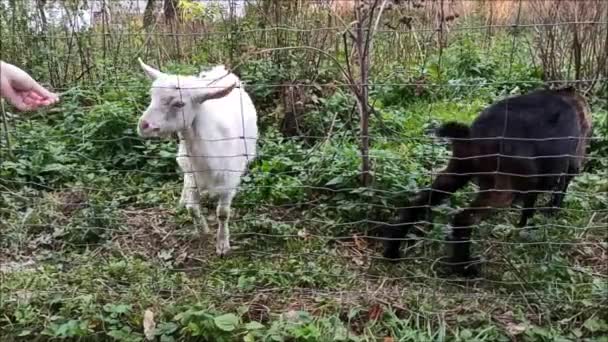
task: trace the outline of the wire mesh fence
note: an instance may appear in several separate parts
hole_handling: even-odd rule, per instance
[[[69,337],[178,340],[200,337],[209,340],[460,340],[541,339],[596,340],[608,333],[608,173],[608,3],[601,1],[454,1],[139,0],[0,1],[0,59],[19,66],[62,95],[60,104],[38,113],[19,113],[2,103],[0,199],[1,334],[5,339]],[[503,99],[547,87],[552,89],[572,86],[587,104],[544,109],[515,136],[506,123],[520,112],[506,101],[504,124],[479,130],[481,136],[444,138],[436,134],[449,121],[472,123],[485,109]],[[449,244],[444,237],[458,231],[465,212],[488,216],[475,224],[471,242],[480,272],[466,279],[442,267]],[[407,246],[392,263],[382,253],[391,228],[404,228],[397,215],[411,219]],[[204,120],[193,103],[234,86],[235,97],[224,102],[221,115],[207,108]],[[591,120],[593,129],[586,137],[578,116],[560,126],[565,134],[555,134],[541,122],[545,116],[574,114]],[[221,64],[228,70],[213,84],[192,76]],[[150,82],[137,59],[176,77]],[[436,186],[440,177],[473,179],[457,191]],[[525,200],[530,193],[541,194],[533,207],[540,211],[523,225],[515,224],[531,207]],[[245,125],[246,102],[250,96],[257,113],[257,130]],[[218,186],[219,203],[204,193],[188,195],[186,190]],[[232,249],[222,257],[216,256],[216,240],[228,240]],[[184,128],[201,126],[192,135],[181,129],[164,130],[173,117]],[[520,186],[530,179],[555,181],[546,187]],[[490,199],[509,196],[508,203],[473,200],[487,193]],[[545,200],[561,194],[566,196],[559,209]],[[500,165],[490,170],[479,167],[486,160],[497,160]],[[570,176],[574,178],[566,189],[552,185]],[[567,165],[576,165],[584,144],[584,163],[572,171]],[[474,149],[494,143],[501,146],[498,150]],[[205,216],[212,234],[203,234]],[[449,169],[451,164],[470,165],[464,169]],[[220,126],[233,119],[232,131]],[[508,149],[525,146],[523,155]],[[503,134],[482,136],[494,128]],[[458,142],[470,144],[462,154]]]

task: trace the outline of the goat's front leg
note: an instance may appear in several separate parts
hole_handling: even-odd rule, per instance
[[[525,227],[529,219],[533,217],[536,209],[536,201],[538,196],[538,192],[528,192],[523,195],[523,207],[521,211],[521,215],[520,220],[517,225],[519,227]]]
[[[200,226],[203,234],[209,234],[209,228],[206,220],[204,216],[201,211],[200,200],[200,193],[196,183],[194,175],[191,173],[184,173],[184,181],[181,195],[180,200],[180,204],[186,207],[186,208],[193,219],[194,223],[197,228]]]
[[[196,227],[201,227],[203,234],[209,234],[209,228],[206,220],[201,211],[200,200],[200,192],[204,184],[197,184],[192,163],[188,154],[187,149],[184,143],[180,142],[178,149],[178,154],[176,160],[183,173],[184,181],[179,204],[185,206],[193,220]]]
[[[452,265],[454,271],[464,276],[476,276],[479,272],[479,268],[473,265],[474,260],[470,257],[470,242],[473,226],[479,223],[485,217],[492,213],[494,208],[501,208],[508,207],[514,198],[512,192],[505,190],[486,190],[479,193],[469,207],[456,214],[453,220],[453,225],[451,234],[446,237],[449,260]]]
[[[460,173],[469,167],[465,162],[455,159],[451,159],[446,169],[439,174],[432,184],[430,189],[424,190],[418,193],[410,202],[407,208],[401,209],[399,213],[399,224],[392,226],[385,226],[383,234],[385,238],[383,256],[390,259],[396,259],[400,257],[400,251],[401,241],[405,239],[411,227],[427,214],[430,214],[430,207],[438,205],[444,200],[451,196],[455,192],[466,185],[472,176]]]
[[[548,216],[551,216],[556,214],[563,205],[563,201],[568,189],[570,183],[574,177],[573,173],[578,171],[575,169],[568,169],[569,174],[560,176],[558,180],[558,190],[552,194],[551,200],[547,203],[547,209],[542,211]]]
[[[216,251],[218,255],[222,256],[227,255],[230,251],[230,239],[228,223],[230,218],[231,210],[231,203],[235,193],[234,191],[229,191],[227,192],[220,193],[219,198],[217,209],[218,225],[217,235],[216,240]]]

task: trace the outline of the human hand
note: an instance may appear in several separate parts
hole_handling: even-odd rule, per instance
[[[4,98],[15,107],[22,111],[34,110],[44,106],[48,106],[58,101],[59,99],[58,95],[54,94],[43,87],[31,77],[28,73],[13,65],[0,61],[0,96]]]

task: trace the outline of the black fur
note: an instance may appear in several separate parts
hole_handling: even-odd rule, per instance
[[[470,128],[466,125],[461,123],[455,122],[448,122],[440,127],[436,132],[437,136],[442,137],[458,139],[466,139],[470,137]]]

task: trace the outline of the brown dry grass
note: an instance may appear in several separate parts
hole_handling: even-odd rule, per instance
[[[443,13],[444,18],[456,15],[463,18],[479,15],[486,19],[486,25],[506,25],[515,23],[519,15],[519,23],[535,23],[558,19],[565,21],[592,21],[602,18],[606,19],[608,2],[601,0],[430,0],[424,1],[412,0],[410,1],[401,1],[399,7],[425,16],[429,18],[439,17]],[[357,0],[329,0],[328,6],[336,13],[345,14],[352,12]],[[362,3],[370,3],[371,1],[358,0]]]
[[[495,0],[493,1],[480,1],[479,4],[480,13],[487,19],[489,25],[503,25],[516,23],[519,15],[519,23],[546,23],[601,20],[601,18],[606,18],[608,5],[605,1],[595,0],[588,0],[584,1],[576,0],[529,0],[525,1],[521,0]]]

